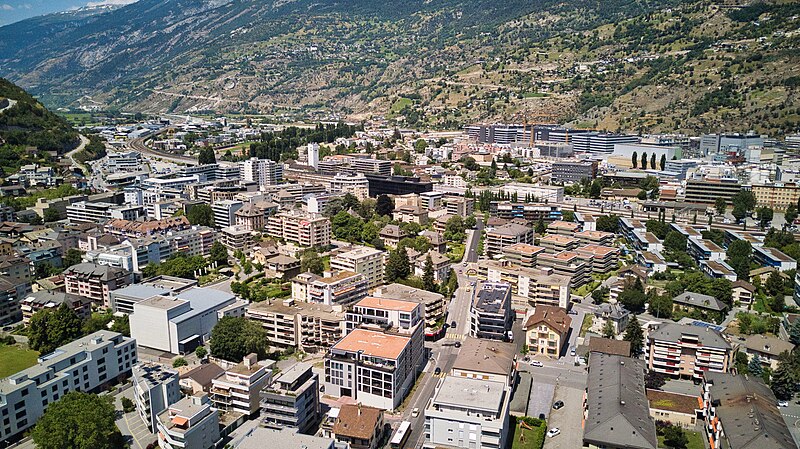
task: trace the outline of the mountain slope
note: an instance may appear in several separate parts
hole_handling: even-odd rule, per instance
[[[14,159],[5,152],[12,147],[19,147],[32,146],[41,151],[55,151],[61,153],[73,148],[79,143],[78,133],[61,117],[51,112],[34,98],[22,89],[5,79],[0,78],[0,147],[3,151],[2,159]]]

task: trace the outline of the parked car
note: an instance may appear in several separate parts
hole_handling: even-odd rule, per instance
[[[440,367],[436,367],[434,371],[434,375],[439,375],[441,373],[441,369]]]
[[[556,401],[553,405],[553,409],[555,409],[557,410],[563,407],[564,407],[564,402],[560,400],[558,401]]]
[[[450,325],[451,328],[454,329],[458,326],[457,325],[456,321],[452,321]]]
[[[532,360],[530,364],[535,367],[543,367],[543,366],[542,362],[536,360]]]
[[[552,429],[548,430],[547,435],[549,438],[552,438],[560,434],[560,429],[556,427],[557,428],[550,428]]]
[[[412,411],[412,415],[411,413],[412,418],[417,418],[419,416],[420,412],[419,408],[414,408]]]
[[[778,407],[788,407],[789,403],[788,401],[782,400],[780,401],[777,402]]]
[[[570,349],[570,356],[575,356],[576,354],[576,349],[573,345]]]

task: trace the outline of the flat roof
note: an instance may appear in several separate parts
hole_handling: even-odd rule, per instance
[[[453,376],[446,376],[432,399],[432,404],[475,410],[486,410],[498,414],[505,396],[505,384],[500,382]]]
[[[378,287],[373,291],[373,295],[377,297],[401,299],[408,301],[423,302],[423,303],[440,301],[444,299],[444,296],[438,293],[431,292],[397,283],[393,283],[388,285]]]
[[[417,307],[419,303],[404,300],[381,297],[374,297],[368,296],[357,302],[354,306],[368,307],[385,310],[393,310],[412,313]]]
[[[575,251],[580,252],[588,252],[594,255],[600,256],[604,257],[610,254],[618,252],[617,248],[607,246],[592,244],[581,246],[575,249]]]
[[[410,342],[410,338],[397,335],[390,335],[380,332],[361,329],[355,329],[337,342],[332,349],[353,352],[363,351],[365,355],[389,359],[397,359]]]

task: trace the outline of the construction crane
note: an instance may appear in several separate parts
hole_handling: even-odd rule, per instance
[[[536,143],[535,132],[535,126],[543,125],[547,124],[551,124],[555,122],[558,116],[553,113],[548,113],[541,112],[535,113],[526,114],[526,121],[525,128],[530,127],[530,141],[529,143],[531,147],[535,147]]]

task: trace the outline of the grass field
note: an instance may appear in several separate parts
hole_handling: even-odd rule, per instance
[[[587,332],[591,327],[593,323],[593,315],[589,313],[587,313],[584,317],[581,327],[579,336],[584,337]]]
[[[36,351],[22,349],[17,346],[0,345],[0,379],[32,366],[36,364],[39,353]]]
[[[403,97],[401,97],[391,106],[390,111],[392,113],[397,113],[407,106],[409,106],[413,105],[413,101],[411,99]]]
[[[689,431],[684,431],[688,439],[687,449],[705,449],[704,439],[701,433],[697,432]],[[664,444],[664,436],[658,436],[658,448],[664,448],[668,447]]]
[[[512,449],[540,449],[543,447],[546,430],[546,425],[536,426],[531,430],[520,427],[516,419],[511,418],[515,429],[512,444]]]

